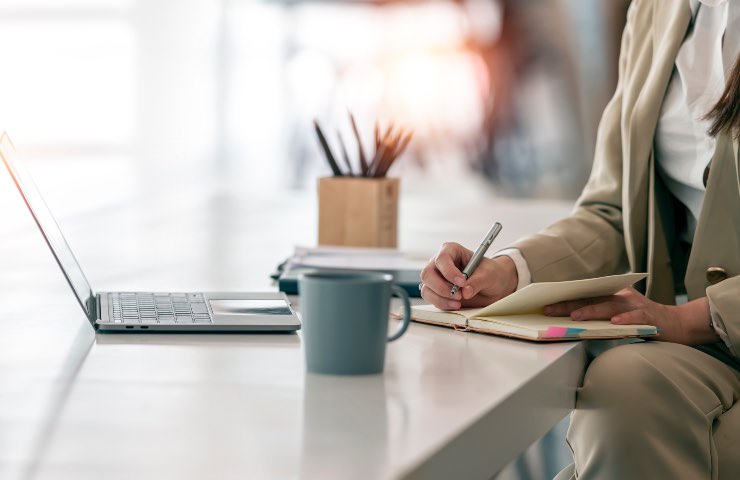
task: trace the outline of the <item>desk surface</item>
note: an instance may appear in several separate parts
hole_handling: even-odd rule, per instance
[[[222,335],[96,335],[86,322],[20,201],[3,203],[13,221],[3,224],[0,251],[0,301],[4,331],[0,339],[0,478],[397,478],[450,478],[463,472],[466,478],[488,478],[569,412],[583,367],[583,348],[577,343],[539,345],[415,324],[403,338],[388,347],[385,375],[347,378],[304,374],[300,334]],[[297,243],[312,244],[315,238],[315,204],[309,194],[259,200],[240,194],[213,193],[125,202],[82,212],[62,206],[59,221],[96,289],[245,290],[272,289],[267,274]],[[451,239],[474,244],[495,216],[509,227],[504,241],[541,226],[570,209],[564,202],[474,201],[473,214],[440,207],[431,210],[425,201],[406,198],[401,200],[401,248],[433,252],[442,240]],[[185,209],[187,217],[172,215]]]

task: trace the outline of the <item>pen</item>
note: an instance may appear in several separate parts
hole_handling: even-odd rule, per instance
[[[494,224],[485,236],[462,272],[466,279],[470,277],[475,270],[490,246],[501,230],[502,226],[499,222],[495,222]],[[453,285],[449,295],[453,296],[456,294],[459,288],[457,285]]]

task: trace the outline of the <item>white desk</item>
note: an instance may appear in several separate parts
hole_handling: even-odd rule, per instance
[[[31,221],[16,215],[13,225],[6,225],[0,250],[0,301],[3,332],[0,336],[0,479],[230,478],[488,478],[570,411],[584,364],[584,349],[577,343],[539,345],[415,324],[403,338],[389,346],[384,376],[336,377],[305,375],[300,335],[95,335],[83,317]],[[311,197],[256,201],[243,196],[218,193],[108,207],[102,220],[73,213],[59,220],[96,289],[271,289],[267,274],[295,243],[314,242],[315,208]],[[403,199],[401,248],[432,251],[449,233],[449,223],[438,220],[448,214],[459,240],[473,244],[484,232],[494,215],[504,223],[503,243],[568,211],[568,204],[555,202],[520,204],[499,200],[477,207],[480,222],[442,209],[428,209],[422,201]],[[20,202],[5,202],[4,209],[23,211]],[[187,219],[173,220],[172,212],[189,210]]]

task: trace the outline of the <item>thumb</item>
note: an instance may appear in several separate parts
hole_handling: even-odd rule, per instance
[[[484,258],[478,267],[462,287],[462,295],[463,299],[470,299],[476,296],[480,295],[485,298],[490,302],[501,298],[511,293],[516,290],[516,286],[515,277],[511,277],[504,262],[503,267],[499,262],[498,258],[490,259]],[[511,269],[515,268],[512,261],[506,257],[511,264]],[[512,280],[514,280],[514,286],[510,285]]]
[[[476,275],[476,273],[473,273],[470,278],[467,279],[465,283],[461,288],[461,292],[463,299],[469,299],[474,297],[479,294],[482,289],[484,285],[483,278],[483,274]]]

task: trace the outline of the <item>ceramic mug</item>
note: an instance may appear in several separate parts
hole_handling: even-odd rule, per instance
[[[393,283],[393,275],[377,272],[355,271],[311,271],[299,275],[300,312],[303,320],[303,342],[308,372],[344,375],[382,373],[384,366],[386,343],[400,338],[408,328],[410,317],[410,304],[408,294],[401,288]],[[404,315],[398,330],[388,338],[387,334],[390,303],[392,295],[400,297],[404,306]]]

